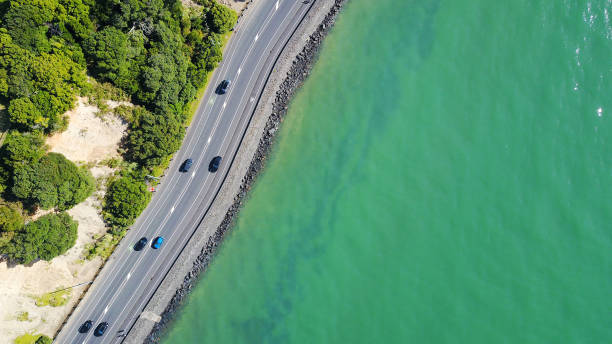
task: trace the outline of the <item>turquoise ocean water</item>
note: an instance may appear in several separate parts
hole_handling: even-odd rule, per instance
[[[325,44],[314,72],[294,100],[265,173],[260,177],[233,231],[166,336],[166,343],[612,343],[612,44],[611,1],[527,0],[500,1],[484,0],[350,0]]]

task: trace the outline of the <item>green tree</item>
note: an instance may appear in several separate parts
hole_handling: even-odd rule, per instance
[[[220,34],[228,32],[236,24],[237,18],[237,14],[231,9],[218,3],[214,0],[209,0],[207,4],[203,13],[205,17],[206,22],[213,32]]]
[[[6,232],[17,231],[22,229],[24,225],[24,220],[22,215],[23,211],[22,207],[20,203],[13,203],[0,200],[0,232]]]
[[[111,182],[107,190],[103,212],[106,222],[114,228],[126,228],[133,224],[135,220],[146,207],[151,198],[151,194],[147,189],[146,184],[135,176],[124,176]]]
[[[2,248],[5,254],[13,261],[24,264],[28,264],[38,259],[46,260],[48,261],[64,253],[75,244],[76,240],[78,223],[65,213],[51,214],[43,216],[37,220],[29,223],[25,226],[23,231],[18,232],[9,243]]]
[[[79,168],[61,154],[55,153],[50,153],[38,160],[38,163],[19,166],[14,170],[12,191],[15,196],[31,204],[38,204],[41,208],[46,209],[56,207],[60,210],[66,210],[81,202],[91,194],[95,187],[95,182],[89,171],[83,168]]]
[[[165,116],[144,112],[139,117],[132,127],[128,138],[127,147],[128,148],[127,155],[128,160],[139,163],[141,166],[152,167],[159,165],[170,155],[179,149],[185,132],[184,128],[179,121],[170,114]]]

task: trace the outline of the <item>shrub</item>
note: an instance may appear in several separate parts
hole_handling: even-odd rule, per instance
[[[42,335],[36,340],[35,344],[52,344],[53,340],[49,337],[45,335]]]
[[[0,232],[8,232],[17,231],[22,229],[24,225],[24,220],[22,215],[23,211],[21,204],[19,203],[2,202],[0,199]]]
[[[19,165],[24,165],[36,163],[39,159],[43,157],[45,153],[44,146],[44,137],[39,133],[26,133],[22,134],[16,131],[11,131],[7,137],[0,151],[0,155],[2,162],[12,170]]]
[[[43,216],[37,220],[26,225],[22,231],[18,232],[8,244],[1,249],[5,252],[12,261],[24,264],[28,264],[38,259],[49,260],[64,253],[76,243],[77,231],[78,224],[66,213],[59,214],[50,214]]]

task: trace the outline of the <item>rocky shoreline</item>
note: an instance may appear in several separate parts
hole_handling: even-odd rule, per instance
[[[297,90],[303,83],[309,74],[318,54],[322,42],[334,24],[336,17],[347,0],[335,0],[334,4],[323,20],[308,40],[301,52],[296,56],[288,73],[277,91],[272,107],[272,112],[269,116],[262,136],[259,142],[257,149],[246,174],[241,183],[239,191],[216,231],[209,239],[193,263],[191,271],[185,276],[181,285],[176,291],[168,305],[161,315],[161,320],[156,324],[145,339],[144,343],[158,343],[174,318],[175,313],[180,309],[185,299],[197,282],[200,275],[205,271],[226,234],[231,228],[257,176],[263,168],[267,157],[275,141],[276,133],[287,112],[289,103]]]

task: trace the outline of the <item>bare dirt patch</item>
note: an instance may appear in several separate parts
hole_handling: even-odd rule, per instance
[[[40,333],[53,336],[87,286],[81,286],[70,290],[68,303],[58,307],[46,306],[40,307],[35,304],[37,298],[46,293],[92,280],[102,263],[102,259],[98,258],[88,261],[83,259],[84,248],[107,231],[99,212],[101,206],[100,201],[105,193],[103,187],[83,202],[72,208],[67,212],[79,223],[77,243],[67,253],[54,259],[50,262],[39,261],[30,266],[10,266],[5,262],[0,262],[0,344],[10,344],[17,337],[26,333]],[[52,136],[46,140],[51,152],[63,153],[70,160],[91,166],[90,170],[95,178],[101,180],[114,173],[114,169],[104,166],[93,166],[102,161],[119,156],[119,143],[125,132],[127,125],[113,115],[97,116],[98,108],[87,104],[86,98],[80,98],[75,108],[66,114],[69,118],[69,125],[66,131]],[[111,108],[121,103],[108,103]],[[27,313],[27,319],[22,315]]]

